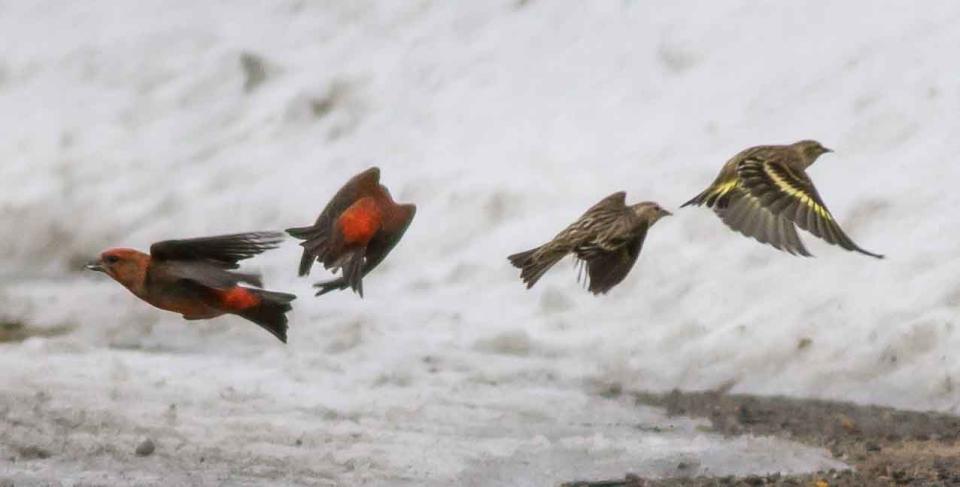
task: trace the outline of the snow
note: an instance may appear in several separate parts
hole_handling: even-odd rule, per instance
[[[598,393],[611,386],[631,390],[704,389],[733,384],[733,392],[794,395],[959,412],[956,306],[960,305],[960,241],[956,237],[960,76],[951,55],[960,45],[960,5],[946,0],[907,5],[895,1],[797,2],[327,2],[7,1],[0,2],[0,222],[0,317],[42,327],[70,326],[69,335],[0,345],[0,455],[3,473],[18,482],[161,483],[444,485],[540,485],[579,478],[674,475],[677,462],[695,463],[699,473],[791,472],[838,466],[825,452],[766,438],[725,439],[701,431],[697,424]],[[295,278],[295,243],[251,261],[271,288],[298,292],[287,347],[238,317],[191,324],[141,303],[103,276],[79,272],[81,264],[108,246],[146,247],[156,240],[307,225],[346,178],[376,164],[397,200],[418,204],[418,215],[400,245],[365,282],[365,300],[344,292],[313,299],[309,280]],[[803,237],[816,259],[794,258],[731,233],[706,209],[683,209],[654,227],[633,273],[606,297],[593,297],[578,286],[572,265],[564,262],[526,292],[504,256],[540,244],[606,194],[627,189],[629,201],[655,200],[672,210],[707,186],[724,160],[749,145],[790,142],[811,137],[834,149],[809,171],[833,213],[860,246],[889,256],[881,262]],[[11,463],[12,447],[38,444],[54,454],[50,459]],[[158,441],[157,455],[137,459],[132,452],[143,436]],[[260,60],[263,80],[247,81]]]

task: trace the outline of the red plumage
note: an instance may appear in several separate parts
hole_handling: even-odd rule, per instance
[[[330,201],[312,226],[287,229],[291,236],[304,240],[300,245],[304,248],[298,272],[302,276],[308,275],[314,261],[320,262],[326,269],[343,271],[340,278],[315,284],[318,289],[317,296],[333,290],[350,288],[363,297],[362,278],[376,267],[399,241],[412,221],[417,209],[413,204],[397,204],[392,198],[387,188],[379,183],[380,171],[375,166],[359,174],[347,182]]]
[[[234,272],[240,261],[276,247],[283,238],[282,234],[274,232],[256,232],[183,240],[170,240],[152,244],[149,255],[133,249],[117,248],[104,251],[98,260],[89,264],[88,269],[104,272],[141,299],[158,308],[179,313],[187,320],[209,319],[226,314],[238,315],[256,323],[286,343],[287,321],[286,312],[292,309],[289,303],[295,299],[294,295],[259,289],[262,284],[259,275]]]

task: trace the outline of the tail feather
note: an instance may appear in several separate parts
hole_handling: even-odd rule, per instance
[[[303,277],[309,275],[311,267],[316,258],[309,250],[305,249],[302,254],[298,269],[298,276]]]
[[[327,240],[324,230],[317,226],[311,226],[309,227],[300,227],[290,228],[285,231],[290,235],[305,241],[300,244],[304,249],[298,269],[298,275],[302,277],[308,275],[314,262],[323,251]]]
[[[363,294],[362,282],[364,262],[366,251],[366,246],[353,249],[348,252],[339,258],[335,265],[341,269],[341,277],[349,286],[354,291],[362,298]]]
[[[565,256],[565,252],[544,252],[543,249],[547,246],[543,246],[532,249],[511,255],[508,258],[512,265],[521,269],[521,278],[529,290],[549,269]]]
[[[335,279],[316,283],[312,286],[318,289],[315,294],[315,296],[320,296],[329,292],[341,290],[348,288],[350,286],[342,276]]]
[[[296,295],[257,289],[249,289],[261,299],[261,303],[252,308],[242,311],[239,315],[257,324],[283,342],[287,342],[288,321],[286,313],[292,310],[291,302],[296,299]]]

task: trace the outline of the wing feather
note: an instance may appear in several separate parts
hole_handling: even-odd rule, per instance
[[[585,263],[589,291],[595,294],[604,294],[621,282],[628,274],[637,260],[642,248],[648,229],[648,225],[642,224],[634,230],[634,234],[622,241],[620,245],[610,250],[599,250],[603,247],[596,247],[589,251],[581,252],[578,248],[577,255],[580,260]]]
[[[775,215],[785,217],[797,225],[829,243],[838,245],[846,249],[879,258],[884,256],[864,250],[852,241],[843,231],[823,202],[812,181],[801,169],[792,168],[780,162],[760,159],[745,159],[738,164],[737,170],[744,188],[769,211]],[[778,196],[770,197],[771,192]]]
[[[725,208],[714,208],[715,212],[728,227],[756,240],[795,255],[811,256],[797,234],[794,224],[785,218],[772,213],[763,206],[761,201],[741,189],[737,189],[730,193],[730,204]]]
[[[234,269],[238,267],[238,262],[250,258],[263,252],[277,247],[284,238],[283,234],[278,232],[252,232],[201,238],[162,241],[155,243],[150,247],[151,258],[158,262],[167,261],[200,261],[224,269]]]

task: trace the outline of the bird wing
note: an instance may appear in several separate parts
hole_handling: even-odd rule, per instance
[[[367,249],[365,265],[363,271],[363,275],[365,275],[374,269],[398,243],[411,223],[416,213],[416,206],[411,204],[407,204],[396,207],[397,214],[389,228],[385,228],[384,231],[378,232],[368,244]]]
[[[803,244],[798,235],[794,224],[783,216],[774,214],[760,204],[758,199],[742,189],[736,188],[727,193],[727,203],[722,207],[718,206],[713,209],[723,222],[732,229],[766,244],[795,255],[811,256]]]
[[[195,261],[202,262],[221,269],[234,269],[238,267],[238,262],[250,258],[263,252],[277,247],[284,237],[282,233],[276,232],[252,232],[201,238],[161,241],[153,244],[150,248],[151,257],[154,262],[175,261]]]
[[[614,222],[623,216],[626,209],[625,199],[626,193],[621,191],[609,195],[591,207],[577,220],[555,236],[550,243],[560,243],[562,247],[571,248],[593,239],[594,229],[603,227]]]
[[[393,218],[389,227],[376,234],[367,245],[364,264],[361,273],[361,277],[365,276],[375,268],[398,243],[411,223],[416,213],[416,206],[411,204],[397,206],[397,215]],[[317,295],[321,295],[334,290],[345,289],[349,284],[349,279],[345,275],[329,281],[319,282],[313,286],[319,289]]]
[[[377,196],[381,193],[389,194],[386,188],[379,184],[380,172],[379,168],[373,167],[355,176],[342,186],[325,207],[313,225],[308,227],[291,228],[286,230],[291,236],[304,240],[301,244],[304,248],[299,270],[299,275],[303,276],[308,274],[313,262],[331,236],[330,232],[334,222],[338,217],[357,200],[366,196]]]
[[[625,200],[627,192],[619,191],[604,198],[585,212],[583,216],[585,217],[589,215],[598,213],[619,212],[623,210],[626,206]]]
[[[321,213],[314,226],[326,226],[358,199],[364,196],[371,196],[382,188],[379,186],[380,171],[378,167],[374,167],[364,171],[350,179],[334,196]]]
[[[759,204],[775,215],[784,217],[806,230],[829,243],[838,245],[845,249],[858,252],[878,258],[884,256],[864,250],[856,244],[844,233],[823,202],[810,178],[802,170],[777,161],[759,158],[747,158],[739,162],[737,169],[742,185]]]
[[[322,228],[327,229],[337,217],[357,200],[365,196],[374,196],[386,189],[379,184],[380,170],[376,166],[362,172],[352,178],[342,186],[324,208],[311,228]]]
[[[173,284],[177,287],[171,289],[192,290],[195,296],[199,290],[207,288],[222,290],[229,289],[241,283],[246,283],[256,287],[262,287],[261,275],[256,274],[232,272],[221,267],[201,261],[166,261],[168,262],[152,263],[147,278],[153,286],[160,286]]]
[[[588,282],[588,289],[594,294],[604,294],[622,281],[627,275],[637,260],[643,245],[649,225],[643,222],[632,229],[629,233],[619,232],[615,235],[610,235],[602,242],[576,249],[577,257],[585,263]]]

